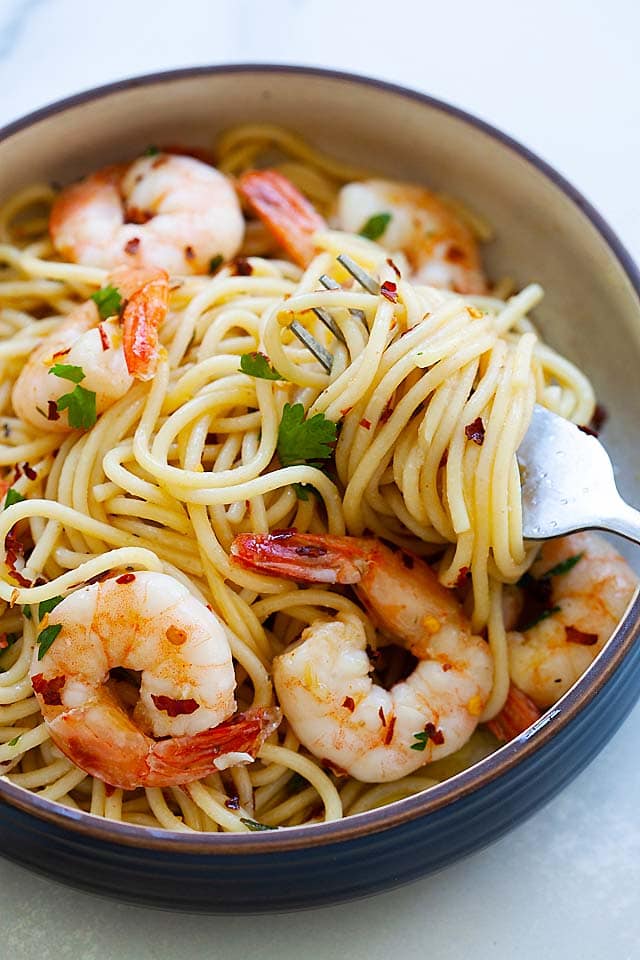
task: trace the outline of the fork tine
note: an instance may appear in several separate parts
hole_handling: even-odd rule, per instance
[[[320,276],[319,280],[327,290],[340,290],[341,286],[334,279],[327,275],[325,274]],[[349,309],[349,313],[355,318],[362,322],[367,329],[369,330],[365,314],[362,310],[356,309]]]
[[[312,336],[298,321],[294,320],[289,326],[289,328],[303,345],[314,355],[328,373],[332,372],[333,358],[329,351]]]
[[[345,339],[342,332],[333,318],[327,311],[322,308],[313,308],[313,311],[318,318],[337,339],[343,343],[346,343]]]
[[[346,255],[340,254],[337,258],[338,261],[365,290],[370,293],[377,296],[380,292],[380,286],[374,278],[360,267],[356,262]]]

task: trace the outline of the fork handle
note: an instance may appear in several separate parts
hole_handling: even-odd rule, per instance
[[[640,512],[629,505],[620,497],[615,505],[615,511],[607,517],[602,519],[597,526],[600,528],[621,535],[627,539],[640,544]]]

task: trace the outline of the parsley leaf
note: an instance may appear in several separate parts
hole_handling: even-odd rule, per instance
[[[68,420],[71,427],[75,429],[88,429],[96,423],[97,417],[95,392],[88,390],[77,384],[73,391],[60,397],[57,402],[58,411],[68,410]]]
[[[45,615],[50,612],[63,600],[63,596],[56,596],[43,601],[39,604],[38,613],[39,620],[42,620]]]
[[[241,355],[240,360],[240,371],[255,378],[270,380],[285,380],[270,363],[267,356],[259,352],[253,352]]]
[[[31,609],[29,605],[24,605],[22,608],[22,612],[24,617],[29,620],[31,620],[32,616]]]
[[[62,624],[51,624],[38,634],[37,642],[39,647],[37,660],[41,661],[59,634],[62,629]]]
[[[77,384],[85,378],[85,375],[82,367],[68,364],[56,364],[50,368],[48,372],[61,378]]]
[[[143,156],[154,156],[159,155],[160,151],[158,147],[154,145],[150,145],[144,150]]]
[[[25,497],[16,490],[10,487],[7,492],[4,504],[4,509],[6,509],[12,505],[16,503],[24,501]]]
[[[542,574],[538,579],[547,580],[553,577],[563,575],[569,572],[582,558],[584,554],[580,552],[579,554],[571,556],[560,562],[549,570]]]
[[[250,831],[264,831],[277,830],[278,828],[274,826],[270,826],[260,822],[247,818],[240,818],[240,821],[248,827]]]
[[[302,403],[290,404],[286,403],[284,407],[278,432],[277,453],[283,467],[330,458],[333,452],[331,445],[337,438],[337,425],[320,413],[306,420]]]
[[[429,738],[427,732],[418,732],[413,734],[416,741],[415,743],[411,745],[411,749],[423,752],[425,749]]]
[[[8,741],[7,746],[11,746],[12,747],[16,745],[20,739],[21,734],[17,736],[12,739],[12,740]]]
[[[117,288],[112,285],[108,285],[100,289],[93,294],[91,298],[97,305],[101,318],[104,319],[119,314],[122,306],[122,297]]]
[[[373,215],[368,219],[359,232],[359,235],[373,241],[378,240],[384,233],[388,225],[392,218],[391,213],[383,212]]]
[[[307,502],[309,499],[309,491],[313,492],[314,488],[309,485],[296,482],[292,484],[295,493],[297,498],[302,501]]]
[[[518,631],[523,633],[529,630],[541,622],[545,620],[554,614],[560,612],[561,607],[557,605],[550,608],[545,609],[536,617],[523,625],[518,625]]]
[[[219,254],[211,258],[209,265],[209,273],[212,274],[216,272],[223,263],[224,259],[223,255]]]

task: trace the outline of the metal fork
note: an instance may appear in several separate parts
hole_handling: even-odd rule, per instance
[[[640,512],[622,500],[615,483],[613,468],[607,452],[595,436],[590,435],[569,421],[536,404],[530,425],[517,453],[522,485],[523,537],[529,540],[542,540],[585,529],[600,529],[615,533],[640,544]],[[331,371],[332,355],[295,320],[289,328],[315,356],[327,371]],[[381,285],[347,255],[339,255],[338,261],[368,293],[379,294]],[[334,320],[326,310],[316,309],[315,314],[340,340],[345,341]],[[339,285],[329,277],[324,276],[319,279],[327,289],[337,289]]]

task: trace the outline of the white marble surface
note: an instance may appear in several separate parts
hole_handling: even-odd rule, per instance
[[[640,193],[637,188],[640,124],[639,5],[633,0],[539,0],[535,3],[465,0],[437,4],[429,0],[360,3],[321,0],[0,0],[0,125],[50,101],[125,76],[193,64],[252,61],[302,63],[346,69],[404,83],[460,105],[511,133],[555,165],[600,208],[637,260],[640,256]],[[637,960],[640,956],[640,772],[637,759],[640,736],[640,708],[635,711],[605,751],[558,799],[499,843],[432,878],[361,903],[271,918],[191,918],[118,905],[69,891],[0,860],[0,955],[8,960],[140,960],[268,958],[404,958],[556,960]]]

